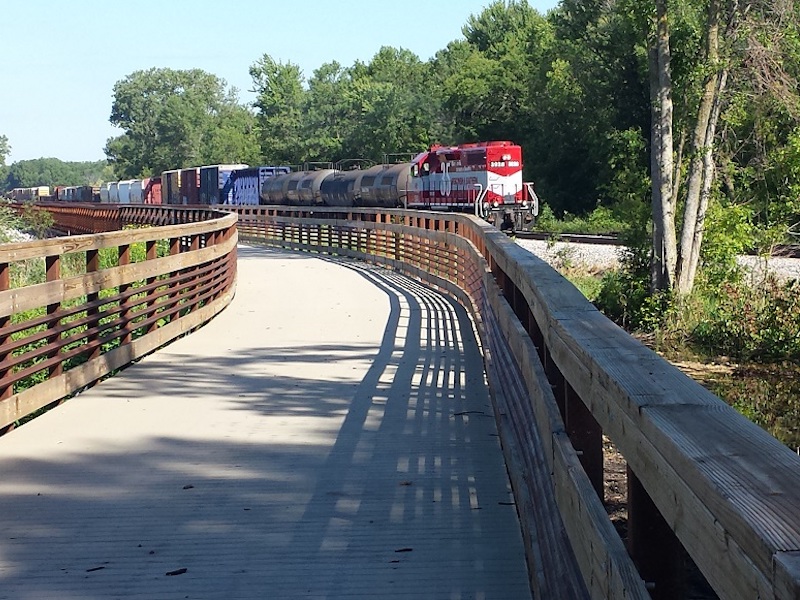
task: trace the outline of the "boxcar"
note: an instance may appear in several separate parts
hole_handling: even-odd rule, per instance
[[[211,165],[200,167],[200,181],[199,200],[200,204],[214,205],[215,204],[231,204],[233,193],[231,181],[231,175],[233,171],[248,168],[247,164],[230,164],[228,165]]]

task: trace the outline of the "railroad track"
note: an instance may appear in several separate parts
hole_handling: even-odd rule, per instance
[[[539,240],[545,241],[551,239],[557,241],[575,243],[605,245],[621,245],[618,236],[614,235],[582,234],[565,233],[559,234],[541,232],[521,231],[517,231],[515,235],[518,239]]]
[[[586,244],[609,245],[622,245],[618,236],[613,234],[585,234],[567,233],[559,234],[543,232],[517,231],[515,234],[517,238],[529,240],[539,240],[543,241],[550,240],[565,242]],[[796,259],[800,258],[800,244],[783,244],[772,247],[771,257],[792,258]]]

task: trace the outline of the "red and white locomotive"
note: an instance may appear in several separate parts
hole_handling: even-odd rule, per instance
[[[404,205],[408,208],[460,211],[474,211],[480,216],[491,218],[493,214],[509,212],[516,215],[519,226],[526,219],[535,217],[538,211],[538,200],[530,183],[522,182],[522,151],[520,146],[508,141],[492,141],[451,146],[434,146],[414,158],[410,165],[409,185]]]

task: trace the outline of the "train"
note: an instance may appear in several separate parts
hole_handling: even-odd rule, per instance
[[[15,202],[23,202],[38,201],[50,198],[50,190],[49,186],[34,186],[36,187],[14,188],[8,192],[8,197]]]
[[[366,163],[358,160],[309,165],[298,168],[289,166],[251,166],[244,164],[223,164],[169,170],[156,177],[110,182],[93,189],[56,188],[49,200],[133,204],[204,205],[270,205],[399,208],[426,210],[472,212],[499,225],[502,217],[507,221],[510,215],[518,228],[534,220],[538,213],[538,199],[531,183],[522,181],[522,147],[510,141],[486,141],[448,146],[434,145],[403,162]]]

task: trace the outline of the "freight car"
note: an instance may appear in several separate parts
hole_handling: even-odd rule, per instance
[[[89,203],[99,201],[99,187],[95,186],[57,186],[53,191],[52,200],[57,201]]]
[[[11,199],[17,202],[22,202],[37,201],[50,196],[50,190],[49,186],[34,186],[36,187],[18,188],[13,188],[8,193]]]

